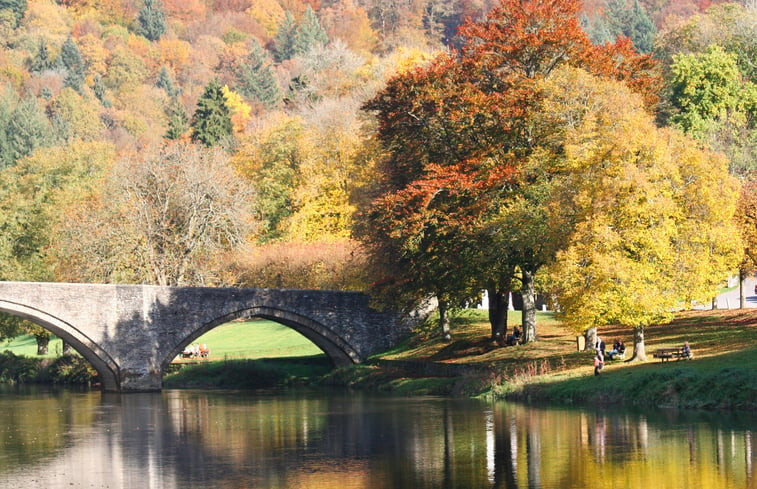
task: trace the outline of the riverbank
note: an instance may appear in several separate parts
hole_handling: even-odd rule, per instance
[[[422,333],[396,350],[372,359],[371,364],[333,372],[326,378],[326,382],[351,388],[386,391],[406,394],[457,395],[553,402],[569,404],[614,404],[668,406],[691,408],[757,409],[757,311],[716,311],[681,312],[671,324],[646,327],[647,362],[608,361],[600,377],[594,378],[591,352],[578,351],[576,338],[548,314],[539,314],[537,330],[540,340],[532,344],[503,347],[493,345],[488,339],[488,324],[483,312],[475,311],[458,320],[450,342]],[[695,353],[695,360],[660,362],[651,355],[658,348],[679,346],[688,340]],[[632,345],[632,329],[608,327],[598,331],[609,347],[617,337],[628,345]]]

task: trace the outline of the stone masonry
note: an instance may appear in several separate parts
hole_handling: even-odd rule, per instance
[[[339,366],[362,362],[369,356],[392,347],[408,333],[418,318],[378,311],[370,307],[368,295],[357,292],[276,289],[207,288],[203,287],[168,287],[136,285],[0,282],[0,311],[23,317],[44,327],[70,344],[92,364],[99,374],[104,390],[125,392],[161,390],[162,374],[176,355],[201,335],[215,327],[235,319],[257,317],[272,320],[297,330],[319,347]]]

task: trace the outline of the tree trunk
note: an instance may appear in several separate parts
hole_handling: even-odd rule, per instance
[[[634,352],[633,357],[628,361],[646,361],[646,356],[644,338],[644,331],[643,327],[635,327],[634,330]]]
[[[489,298],[489,319],[491,327],[491,339],[496,342],[503,343],[506,336],[507,322],[507,316],[509,301],[509,291],[503,291],[492,285],[487,290]]]
[[[521,291],[523,300],[522,319],[523,338],[522,343],[529,343],[537,340],[536,329],[536,294],[534,286],[534,273],[530,271],[522,270],[522,287]]]
[[[585,345],[584,351],[594,350],[597,340],[597,327],[591,327],[586,330],[584,334],[586,340]]]
[[[740,304],[739,309],[746,309],[746,297],[744,289],[744,283],[746,275],[742,269],[739,269],[739,296]]]
[[[41,334],[34,334],[37,344],[37,355],[48,355],[48,348],[50,337],[49,333],[45,333]]]
[[[438,298],[439,325],[442,336],[446,342],[447,341],[451,340],[450,327],[450,321],[448,311],[448,306],[446,301]]]

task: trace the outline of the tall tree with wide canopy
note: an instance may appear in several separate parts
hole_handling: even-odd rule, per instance
[[[538,209],[541,192],[526,192],[532,180],[524,166],[530,156],[550,130],[533,126],[528,116],[539,106],[538,80],[548,77],[556,67],[565,64],[581,66],[600,75],[621,80],[643,95],[650,105],[654,104],[659,77],[649,56],[636,55],[627,39],[612,45],[593,46],[578,25],[579,2],[572,0],[502,0],[482,22],[469,21],[460,29],[461,45],[459,53],[441,55],[427,67],[397,76],[366,108],[377,112],[379,124],[378,136],[388,154],[382,166],[383,179],[377,184],[375,206],[366,213],[366,226],[379,218],[389,199],[408,198],[394,206],[406,205],[408,210],[395,224],[393,233],[364,235],[364,240],[378,249],[410,249],[406,245],[417,237],[405,228],[404,221],[423,217],[427,210],[418,204],[424,199],[412,200],[412,189],[423,189],[447,210],[448,222],[473,223],[458,230],[471,250],[464,274],[490,290],[490,297],[507,297],[516,264],[520,267],[526,293],[532,295],[534,274],[555,254],[545,235],[526,240],[508,240],[510,234],[533,237],[533,212]],[[490,315],[493,336],[504,335],[507,302],[497,299]],[[525,341],[536,340],[533,300],[524,315]],[[431,261],[430,256],[417,255],[419,267]],[[501,228],[502,221],[522,228]],[[412,279],[394,281],[413,287]],[[376,257],[391,258],[381,250]],[[452,262],[454,257],[437,257],[445,261]],[[517,213],[530,218],[514,219]],[[493,243],[509,245],[495,249]],[[460,282],[470,282],[461,274]]]
[[[691,140],[674,131],[658,129],[638,98],[617,83],[601,80],[579,71],[565,71],[545,86],[544,110],[563,130],[562,142],[553,153],[549,166],[560,169],[564,176],[552,195],[551,205],[572,229],[549,272],[558,297],[563,321],[578,332],[605,324],[621,324],[634,329],[634,359],[645,360],[644,327],[669,320],[676,308],[684,307],[691,301],[708,301],[732,266],[729,262],[739,255],[739,239],[732,222],[738,185],[728,174],[724,158],[697,149]]]

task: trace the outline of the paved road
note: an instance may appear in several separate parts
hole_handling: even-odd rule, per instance
[[[738,287],[736,289],[717,296],[717,307],[721,309],[735,309],[739,308],[739,290]],[[757,308],[757,294],[755,290],[757,279],[753,274],[745,280],[744,289],[744,293],[746,297],[746,308]]]

